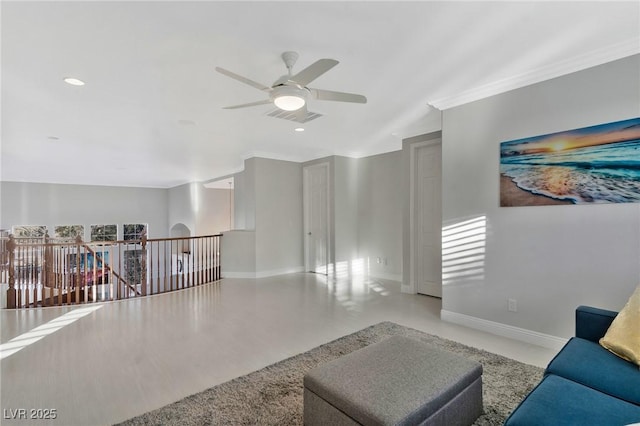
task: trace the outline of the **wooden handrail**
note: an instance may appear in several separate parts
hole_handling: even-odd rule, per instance
[[[141,240],[132,240],[85,243],[79,237],[74,241],[56,242],[46,236],[39,243],[30,239],[19,241],[12,236],[0,235],[0,258],[3,262],[0,278],[9,285],[7,292],[7,307],[12,308],[88,303],[149,295],[178,290],[220,280],[221,276],[221,234],[195,237],[180,237],[149,239],[143,234]],[[94,258],[91,269],[88,263]]]
[[[30,245],[45,246],[49,245],[53,246],[68,245],[74,245],[77,243],[65,238],[63,242],[56,242],[55,239],[51,238],[46,243],[38,242],[30,242],[24,243],[20,240],[35,240],[35,238],[25,237],[27,238],[13,238],[17,245]],[[146,242],[156,242],[186,240],[193,240],[204,239],[214,237],[220,238],[224,236],[223,234],[211,234],[211,235],[187,237],[150,238],[148,238]],[[99,243],[107,245],[126,244],[138,244],[142,242],[142,240],[115,240],[113,241],[92,241],[92,243]],[[8,237],[0,237],[0,241],[2,239],[8,240]]]

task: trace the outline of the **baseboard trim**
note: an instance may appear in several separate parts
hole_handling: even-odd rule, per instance
[[[235,278],[244,279],[255,279],[256,277],[255,271],[254,273],[248,272],[233,272],[223,271],[222,274],[222,279],[226,278],[237,279]]]
[[[377,273],[375,274],[371,274],[370,277],[380,279],[399,282],[402,282],[402,275],[396,274],[383,274]]]
[[[441,310],[441,319],[445,321],[509,338],[531,344],[555,350],[559,350],[565,345],[568,340],[563,338],[513,326],[445,310]]]
[[[275,276],[288,274],[293,273],[299,273],[305,271],[303,266],[292,268],[286,268],[274,270],[254,272],[229,272],[223,270],[222,274],[223,278],[231,278],[254,279],[265,278]]]

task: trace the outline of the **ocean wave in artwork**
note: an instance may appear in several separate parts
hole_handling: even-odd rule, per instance
[[[575,203],[613,203],[640,202],[640,139],[617,144],[583,148],[565,152],[536,153],[502,158],[501,163],[501,173],[511,178],[520,188],[535,194],[539,194],[562,200],[569,200]]]
[[[529,192],[560,200],[568,200],[574,203],[615,203],[640,202],[640,180],[613,178],[609,176],[585,171],[587,169],[559,166],[506,166],[501,169],[503,174],[511,178],[518,187]]]
[[[617,203],[640,202],[640,118],[570,131],[501,143],[500,172],[511,179],[518,187],[528,192],[575,203]]]

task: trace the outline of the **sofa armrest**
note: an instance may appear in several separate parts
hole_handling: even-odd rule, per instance
[[[586,339],[597,343],[601,337],[605,335],[613,320],[616,316],[617,312],[586,306],[579,306],[576,310],[576,326],[575,333],[576,337]]]

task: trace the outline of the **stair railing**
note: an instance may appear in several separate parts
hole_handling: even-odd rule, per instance
[[[91,303],[140,297],[188,288],[221,279],[220,253],[222,234],[193,237],[150,239],[143,235],[137,240],[94,242],[84,242],[79,237],[74,241],[56,241],[46,236],[38,239],[20,239],[6,233],[0,236],[0,284],[6,284],[6,307],[10,309]]]

